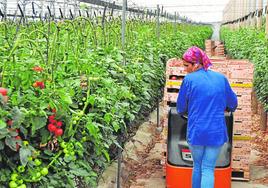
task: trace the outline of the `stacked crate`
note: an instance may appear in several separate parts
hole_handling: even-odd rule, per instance
[[[251,133],[252,121],[252,104],[251,97],[252,93],[253,71],[254,68],[252,63],[247,60],[219,59],[212,59],[212,63],[213,65],[211,69],[215,71],[223,74],[227,77],[230,84],[233,90],[236,94],[238,99],[238,105],[237,109],[234,113],[233,136],[232,162],[232,174],[233,179],[238,179],[249,180],[249,160],[251,149],[250,137]]]
[[[224,56],[224,44],[218,44],[215,48],[215,56]]]
[[[225,56],[224,51],[224,44],[220,41],[206,40],[205,43],[205,50],[206,54],[210,57],[215,56],[219,57],[223,57]]]
[[[167,146],[168,123],[168,113],[170,109],[170,107],[175,106],[176,106],[176,103],[180,86],[184,77],[186,74],[181,60],[177,59],[171,59],[167,62],[166,69],[166,83],[164,91],[164,115],[163,113],[164,118],[162,123],[163,129],[161,136],[162,146],[162,157],[161,164],[163,165],[163,169],[164,177],[166,171],[165,166],[166,162]]]
[[[212,40],[206,40],[205,43],[205,53],[209,56],[214,56],[214,49],[213,51],[214,45],[214,41]]]
[[[237,175],[236,179],[240,179],[249,180],[249,164],[251,149],[251,137],[252,117],[253,113],[252,112],[252,104],[251,97],[252,93],[253,73],[254,68],[253,64],[246,60],[228,60],[228,71],[229,73],[228,78],[233,90],[237,95],[238,101],[238,105],[237,109],[234,113],[233,143],[232,163],[233,175]]]
[[[224,74],[227,78],[233,90],[237,94],[238,100],[238,107],[234,114],[233,135],[232,162],[232,178],[235,179],[249,180],[249,159],[251,151],[251,145],[250,141],[251,137],[252,117],[252,103],[251,96],[252,92],[253,72],[254,68],[252,63],[247,60],[237,60],[222,58],[215,58],[211,58],[213,66],[209,69]],[[163,124],[162,140],[163,142],[163,157],[161,162],[164,168],[164,172],[165,174],[166,154],[167,149],[168,117],[168,112],[170,107],[176,104],[179,88],[186,73],[183,67],[182,62],[176,59],[172,59],[168,61],[166,69],[166,85],[164,94],[165,112]]]

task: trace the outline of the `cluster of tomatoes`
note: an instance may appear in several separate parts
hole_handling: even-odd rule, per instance
[[[39,86],[40,89],[44,89],[45,87],[45,85],[43,81],[36,81],[33,85],[33,87],[38,88]]]
[[[36,88],[44,89],[45,87],[45,85],[43,81],[37,81],[33,83],[33,87]],[[44,70],[43,68],[39,66],[36,66],[31,69],[34,71],[40,73]]]
[[[57,121],[55,118],[55,112],[53,115],[49,116],[49,123],[47,127],[50,133],[52,133],[57,137],[62,136],[63,132],[62,125],[63,125],[62,121]]]

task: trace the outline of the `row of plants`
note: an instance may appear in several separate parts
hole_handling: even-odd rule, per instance
[[[173,24],[166,23],[161,25],[161,34],[159,40],[156,36],[156,23],[145,23],[141,21],[131,21],[127,22],[126,43],[125,51],[122,50],[120,37],[121,29],[120,20],[116,19],[103,23],[98,20],[93,21],[86,18],[78,18],[72,21],[48,22],[34,22],[21,25],[11,22],[0,22],[0,81],[1,85],[0,94],[0,187],[76,187],[96,187],[98,180],[98,175],[107,165],[114,156],[114,148],[119,147],[118,138],[122,137],[122,130],[129,130],[132,122],[140,118],[155,106],[156,99],[162,96],[160,90],[164,84],[165,61],[170,57],[180,56],[191,44],[203,47],[205,39],[210,37],[212,32],[211,28],[204,26],[177,25],[175,29]]]
[[[238,30],[232,30],[223,27],[221,30],[221,39],[224,41],[228,54],[235,58],[240,59],[249,59],[254,65],[254,88],[256,92],[258,98],[264,106],[267,111],[268,109],[268,51],[268,41],[266,37],[264,27],[260,30],[255,28],[241,28]]]

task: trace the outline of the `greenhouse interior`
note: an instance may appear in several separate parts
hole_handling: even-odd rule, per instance
[[[0,187],[7,188],[229,188],[268,188],[268,5],[268,0],[194,0],[190,1],[160,0],[148,1],[134,0],[0,0],[0,180]]]

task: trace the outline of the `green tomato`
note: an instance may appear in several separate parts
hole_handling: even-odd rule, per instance
[[[37,178],[40,178],[42,174],[39,172],[37,172],[36,175]]]
[[[41,171],[41,174],[44,176],[48,174],[48,168],[44,167]]]
[[[67,153],[66,153],[64,156],[64,158],[67,158],[71,155]]]
[[[70,151],[66,148],[64,148],[63,152],[66,154],[70,153],[68,152]]]
[[[82,142],[88,141],[86,140],[88,139],[84,136],[83,138],[82,136]]]
[[[27,141],[23,141],[23,145],[26,146],[30,145],[29,144],[29,142]]]
[[[68,147],[67,146],[66,142],[62,141],[64,142],[61,142],[60,146],[64,149],[64,148]]]
[[[84,97],[83,96],[82,101],[86,101],[86,97]]]
[[[16,181],[18,176],[18,174],[14,173],[12,174],[10,179],[13,181]]]
[[[86,136],[86,131],[84,129],[82,132],[83,137],[85,134]]]
[[[24,172],[25,171],[25,167],[23,166],[18,166],[17,169],[19,172]]]
[[[72,157],[72,161],[75,161],[77,158],[74,154]]]
[[[30,155],[28,158],[28,161],[32,161],[33,159]]]
[[[77,124],[77,121],[75,120],[74,119],[72,123],[75,125]]]
[[[21,179],[19,180],[17,180],[17,183],[20,184],[18,185],[23,184],[23,180]]]
[[[73,152],[72,150],[70,153],[71,156],[74,156],[75,154],[74,150]]]
[[[18,186],[15,181],[10,181],[9,183],[9,187],[12,188],[17,188]]]
[[[25,184],[23,184],[17,187],[18,188],[27,188]]]
[[[42,163],[42,161],[38,159],[35,159],[34,162],[36,166],[40,166]]]
[[[36,176],[32,176],[31,179],[31,180],[36,181],[37,179],[37,177]]]
[[[69,150],[73,150],[74,149],[74,145],[71,143],[69,143],[67,147]]]

